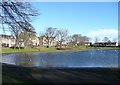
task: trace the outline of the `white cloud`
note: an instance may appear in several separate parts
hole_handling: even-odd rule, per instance
[[[88,32],[87,36],[89,36],[93,41],[95,37],[101,38],[100,39],[100,41],[105,37],[111,38],[111,40],[114,38],[118,38],[118,29],[99,29],[95,30]]]
[[[114,36],[118,36],[118,30],[116,29],[97,29],[99,30],[90,31],[88,34],[89,36],[94,37],[99,37],[104,36],[109,37]]]

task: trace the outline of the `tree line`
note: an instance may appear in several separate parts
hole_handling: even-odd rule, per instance
[[[11,34],[14,35],[15,39],[15,47],[18,46],[20,47],[23,41],[25,45],[27,47],[31,47],[32,42],[29,40],[36,37],[36,34],[35,29],[32,25],[32,20],[36,17],[40,15],[38,12],[38,10],[34,8],[34,10],[30,3],[26,2],[17,2],[13,0],[2,0],[4,1],[0,2],[0,10],[1,8],[0,15],[0,21],[2,25],[2,29],[5,31],[7,30],[11,31]],[[56,41],[57,43],[56,42],[56,47],[61,48],[62,48],[63,41],[64,42],[70,42],[66,45],[70,46],[74,46],[76,47],[78,46],[83,45],[87,42],[90,42],[91,38],[90,38],[86,36],[80,35],[82,34],[77,34],[69,35],[68,30],[63,28],[64,29],[60,29],[52,27],[48,27],[42,35],[38,37],[44,36],[46,39],[47,47],[49,48],[51,46],[52,42]],[[103,41],[107,42],[109,41],[110,43],[110,39],[108,37],[104,37]],[[97,42],[99,41],[99,39],[97,36],[94,41]],[[116,41],[116,39],[113,40]]]
[[[5,31],[3,32],[7,31],[11,31],[12,35],[14,35],[15,39],[15,48],[19,43],[19,37],[20,33],[25,32],[29,32],[31,35],[31,33],[35,33],[35,29],[32,25],[31,23],[33,18],[34,18],[34,17],[39,15],[38,11],[35,8],[34,10],[30,3],[26,2],[20,2],[16,0],[2,0],[2,2],[0,2],[0,19],[1,19],[0,21],[2,25],[2,29]]]
[[[45,31],[45,32],[39,37],[44,36],[44,39],[45,37],[47,44],[48,49],[52,43],[52,42],[56,41],[56,47],[62,48],[62,44],[63,42],[68,44],[66,45],[69,46],[67,45],[71,46],[76,46],[74,47],[79,46],[85,44],[86,42],[90,42],[88,41],[91,39],[86,36],[82,36],[81,34],[77,34],[69,35],[68,30],[66,29],[59,29],[51,27],[48,27]]]

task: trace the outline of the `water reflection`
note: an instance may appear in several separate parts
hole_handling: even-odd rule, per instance
[[[48,53],[17,53],[3,56],[1,62],[6,63],[17,65],[18,65],[26,67],[117,67],[118,65],[118,50],[89,50],[85,51],[71,52],[64,52]]]
[[[34,65],[34,57],[31,57],[35,55],[31,54],[22,53],[20,54],[15,54],[15,61],[16,65],[28,66],[29,67],[33,65]]]

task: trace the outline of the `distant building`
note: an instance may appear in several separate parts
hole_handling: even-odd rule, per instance
[[[41,36],[40,38],[39,36],[40,44],[40,45],[47,46],[48,46],[48,41],[46,37],[45,36]],[[57,45],[57,41],[55,40],[51,41],[49,41],[49,46],[53,46],[52,47]]]
[[[8,35],[2,34],[1,36],[0,34],[0,38],[2,45],[2,47],[11,47],[15,45],[15,39],[12,35]]]
[[[118,46],[118,43],[116,42],[97,42],[93,44],[93,46],[102,47],[111,47]]]
[[[38,46],[39,44],[39,38],[37,37],[32,38],[34,39],[30,39],[32,43],[33,46]]]
[[[45,36],[40,36],[39,39],[39,45],[42,46],[40,45],[44,46],[47,46],[47,38],[46,40]]]
[[[0,38],[2,45],[2,47],[11,47],[15,46],[16,42],[15,44],[15,39],[12,35],[8,35],[2,34],[1,33]],[[39,38],[37,37],[33,37],[35,38],[29,38],[29,43],[33,46],[38,46],[39,44]],[[23,39],[20,39],[19,43],[22,44],[19,46],[24,47],[25,47],[25,42],[24,44]]]
[[[92,44],[92,42],[85,42],[85,46],[91,46]]]

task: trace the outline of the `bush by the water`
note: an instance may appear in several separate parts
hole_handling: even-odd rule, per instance
[[[15,49],[24,49],[24,47],[16,47],[12,46],[14,47],[10,47],[8,48]]]
[[[70,48],[55,48],[58,50],[73,50]]]

